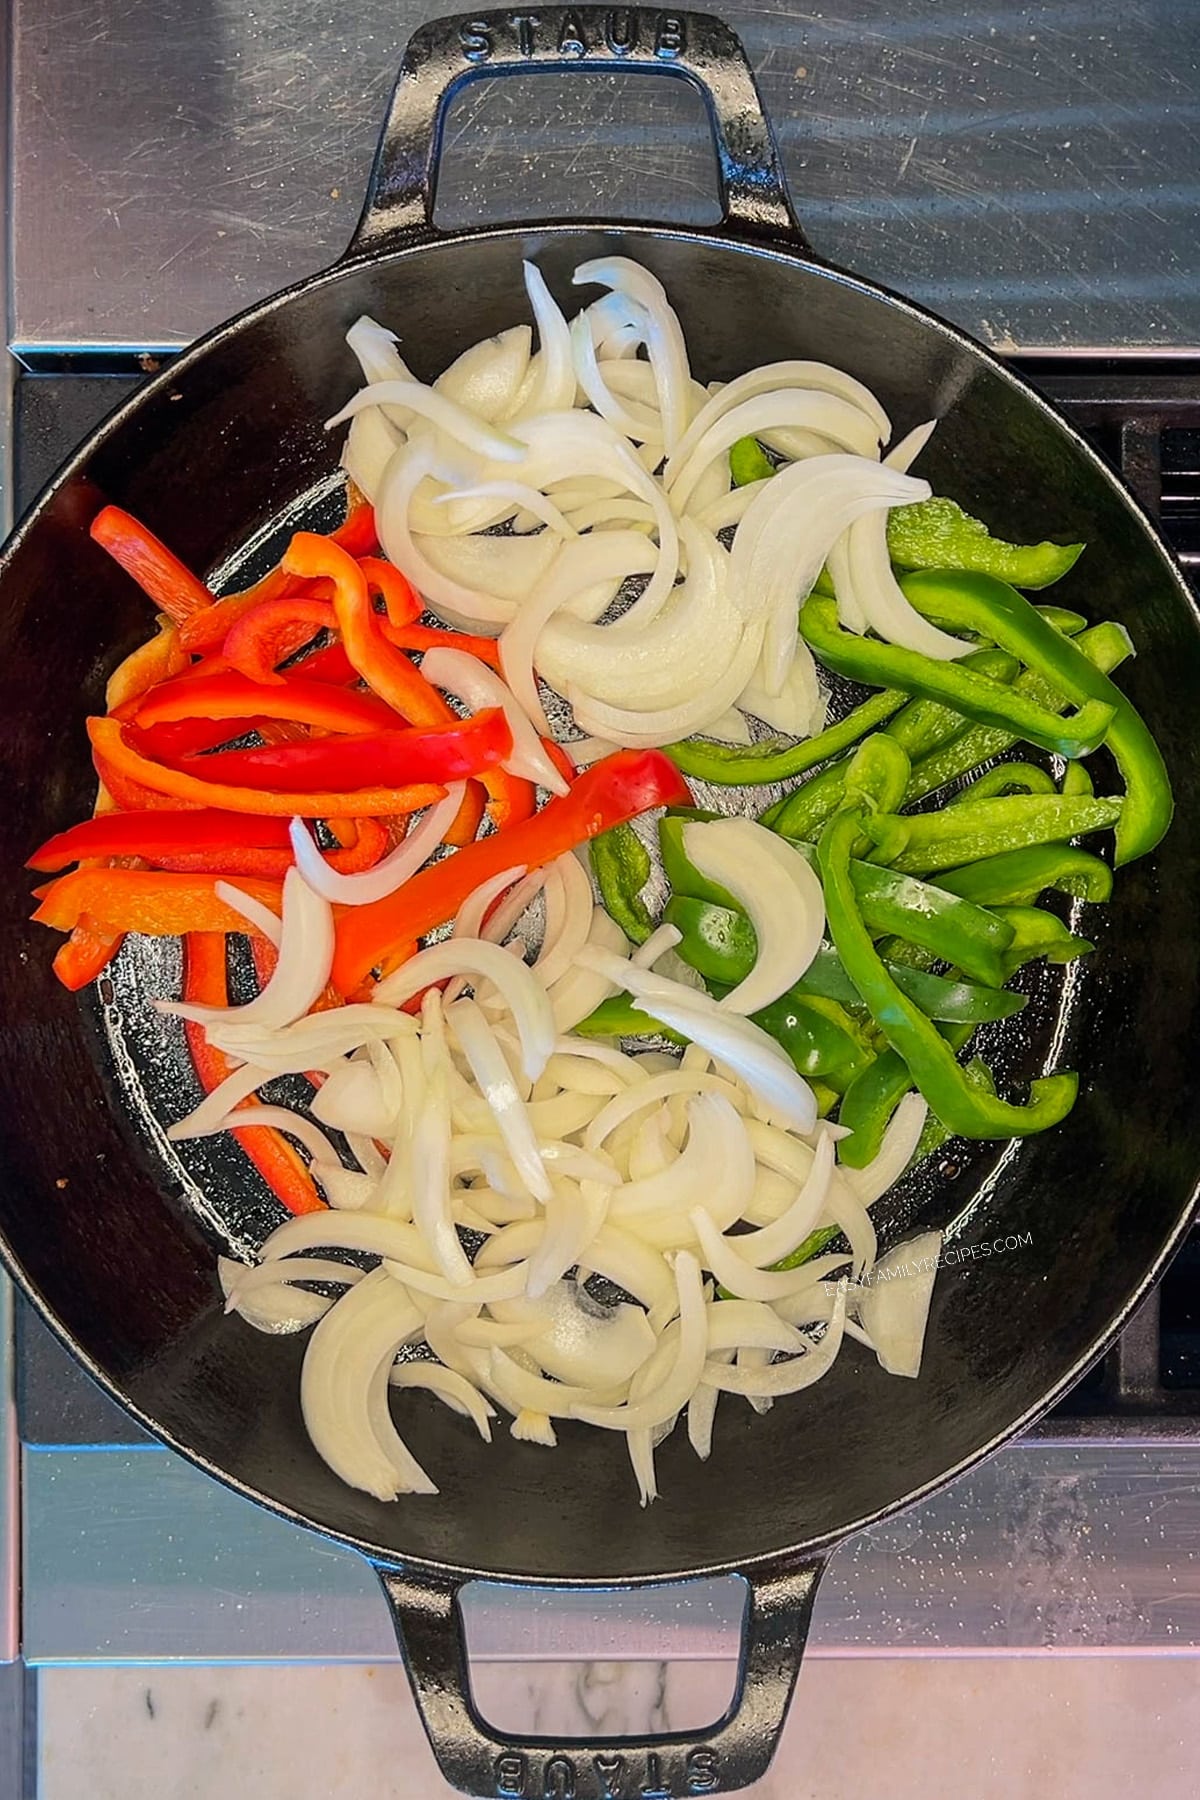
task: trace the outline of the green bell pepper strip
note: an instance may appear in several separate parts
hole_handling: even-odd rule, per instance
[[[1059,791],[1050,775],[1038,766],[1024,761],[1000,762],[977,778],[960,792],[950,797],[946,804],[950,806],[1021,792],[1028,794],[1055,794]],[[1082,769],[1083,765],[1077,762],[1070,762],[1067,770]]]
[[[862,805],[870,812],[888,814],[901,804],[911,771],[911,760],[897,739],[883,731],[864,739],[848,762],[843,789],[844,804]]]
[[[1065,795],[1093,795],[1095,790],[1093,781],[1086,765],[1079,761],[1072,761],[1067,763],[1061,783],[1061,792]]]
[[[1008,978],[1030,962],[1042,959],[1057,964],[1066,964],[1092,952],[1095,947],[1089,941],[1075,934],[1054,914],[1033,906],[1016,906],[999,909],[1000,915],[1014,927],[1014,940],[1004,958]]]
[[[886,1129],[900,1101],[915,1085],[907,1064],[897,1051],[888,1048],[846,1088],[839,1108],[838,1123],[848,1129],[852,1136],[838,1142],[838,1161],[854,1168],[864,1168],[879,1152]],[[955,1053],[964,1046],[972,1034],[973,1026],[946,1027],[941,1033]]]
[[[901,585],[907,598],[923,615],[955,627],[968,626],[981,631],[1043,676],[1082,709],[1076,716],[1077,733],[1088,707],[1107,705],[1114,710],[1105,737],[1125,784],[1126,800],[1117,828],[1116,863],[1117,867],[1151,851],[1167,831],[1173,812],[1173,800],[1166,766],[1152,734],[1128,698],[1074,643],[1055,630],[1016,589],[987,575],[930,573],[908,576]],[[1049,742],[1042,745],[1066,755],[1087,753],[1082,747],[1074,752]]]
[[[716,905],[739,910],[739,901],[727,889],[703,876],[688,857],[684,845],[684,826],[690,822],[707,822],[720,816],[697,808],[680,808],[663,813],[658,823],[660,857],[664,873],[673,893],[709,901]]]
[[[1039,845],[1000,853],[941,875],[937,884],[950,892],[983,906],[1018,906],[1032,904],[1040,893],[1050,889],[1095,903],[1109,900],[1113,884],[1112,870],[1099,858],[1073,845]]]
[[[842,800],[847,763],[843,761],[822,771],[761,814],[760,822],[790,839],[815,838],[820,828]],[[924,757],[967,731],[968,723],[958,711],[926,699],[910,700],[883,729],[883,734],[895,740],[912,761]],[[991,648],[969,654],[962,663],[996,682],[1008,683],[1017,676],[1019,664],[1005,653]]]
[[[1088,698],[1069,719],[1009,688],[1003,687],[959,663],[939,661],[909,649],[857,636],[838,625],[835,604],[820,596],[811,595],[800,612],[800,631],[806,642],[830,668],[843,675],[876,686],[903,687],[912,694],[942,703],[971,721],[1008,729],[1039,747],[1070,757],[1088,754],[1103,742],[1117,715],[1119,699]],[[1072,642],[1045,624],[1044,629],[1065,652],[1073,650]],[[910,577],[912,583],[928,578]],[[960,577],[977,581],[988,578]]]
[[[747,745],[729,745],[701,738],[667,746],[666,753],[684,774],[719,785],[757,785],[789,780],[850,749],[864,735],[882,725],[910,701],[907,694],[898,690],[886,690],[874,695],[813,738],[796,742],[774,738]]]
[[[615,826],[593,838],[589,845],[590,860],[605,910],[631,941],[638,944],[645,942],[655,927],[641,893],[651,875],[652,866],[649,853],[630,824],[626,822]]]
[[[1000,755],[1021,741],[1019,733],[986,726],[974,726],[915,761],[905,798],[908,805]],[[1077,646],[1098,668],[1110,672],[1131,655],[1130,639],[1120,626],[1106,621],[1080,635]],[[1050,706],[1066,705],[1066,700],[1040,675],[1026,669],[1013,682],[1014,691]]]
[[[754,927],[744,914],[687,897],[673,896],[665,908],[664,919],[683,933],[676,953],[708,981],[731,989],[746,977],[758,957]],[[937,1019],[975,1024],[1011,1016],[1027,1003],[1023,995],[951,979],[888,963],[894,980],[929,1016]],[[803,977],[790,990],[793,995],[819,996],[850,1008],[861,1007],[861,1000],[834,948],[823,944]]]
[[[838,1094],[874,1054],[861,1028],[843,1009],[816,996],[785,996],[751,1017],[783,1047],[798,1071],[807,1078],[823,1077],[831,1091]],[[621,994],[608,997],[573,1029],[585,1037],[662,1037],[682,1045],[689,1040],[660,1026],[645,1013],[637,1009],[631,995]]]
[[[1084,615],[1058,606],[1050,605],[1038,605],[1038,614],[1060,632],[1069,637],[1076,637],[1086,629],[1088,622]]]
[[[866,817],[863,830],[875,847],[871,857],[903,873],[927,875],[973,862],[982,857],[1039,844],[1059,842],[1116,824],[1122,816],[1123,800],[1036,794],[967,801],[935,812],[913,815],[882,814]]]
[[[729,454],[730,470],[734,487],[740,488],[756,481],[769,478],[775,474],[775,467],[755,437],[747,436],[736,441],[731,447]]]
[[[951,499],[936,497],[891,511],[888,517],[888,545],[892,562],[909,571],[931,568],[977,571],[1002,578],[1020,588],[1039,589],[1050,585],[1067,573],[1083,551],[1083,543],[1062,546],[1048,542],[1031,545],[1014,545],[993,537],[982,523],[969,515]]]
[[[1033,1081],[1028,1103],[1015,1106],[981,1092],[969,1083],[951,1048],[936,1027],[898,987],[880,960],[858,905],[851,870],[852,848],[866,820],[861,808],[852,808],[835,816],[824,828],[817,851],[831,937],[848,972],[888,1044],[904,1058],[914,1081],[937,1116],[952,1131],[970,1138],[999,1139],[1028,1135],[1058,1123],[1071,1110],[1078,1090],[1078,1076],[1065,1072]]]

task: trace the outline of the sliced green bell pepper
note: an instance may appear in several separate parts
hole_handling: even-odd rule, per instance
[[[730,468],[733,485],[739,488],[774,475],[775,467],[755,437],[747,436],[736,441],[732,446],[729,453]]]
[[[1024,761],[1002,762],[983,773],[960,792],[950,797],[946,806],[955,806],[970,802],[1021,792],[1028,794],[1054,794],[1058,792],[1050,775],[1038,766]],[[1067,764],[1068,770],[1082,769],[1083,765],[1077,762]]]
[[[983,523],[968,514],[952,500],[936,496],[924,501],[891,510],[888,517],[888,543],[891,560],[901,568],[912,570],[933,568],[976,571],[999,577],[1021,588],[1038,589],[1051,585],[1069,571],[1085,547],[1082,543],[1063,546],[1048,542],[1031,545],[1014,545],[993,537]]]
[[[966,801],[934,812],[913,815],[881,814],[865,818],[864,833],[876,847],[871,856],[903,873],[925,875],[976,861],[980,858],[1037,844],[1061,842],[1077,835],[1106,828],[1119,822],[1125,802],[1118,799],[1035,794]]]
[[[838,625],[835,604],[818,595],[811,595],[800,611],[800,632],[810,646],[832,670],[873,686],[900,687],[915,695],[942,703],[971,721],[1010,730],[1037,746],[1070,757],[1089,754],[1103,742],[1117,714],[1121,696],[1087,698],[1072,716],[1066,718],[1011,688],[1005,688],[959,663],[939,661],[912,650],[849,633]],[[1037,618],[1037,624],[1067,653],[1073,643]],[[981,581],[985,577],[962,577],[954,579]],[[929,578],[908,577],[910,584]],[[1001,647],[1013,651],[1013,644],[1005,642]]]
[[[1048,888],[1095,903],[1109,900],[1113,884],[1112,870],[1100,858],[1073,845],[1056,844],[1035,846],[997,854],[938,876],[938,886],[982,906],[1017,906],[1030,904]]]
[[[1092,952],[1095,947],[1089,941],[1073,933],[1056,915],[1035,906],[1015,906],[998,909],[999,913],[1014,929],[1014,939],[1004,958],[1008,978],[1030,962],[1042,959],[1058,964],[1066,964]]]
[[[610,916],[632,942],[640,944],[646,941],[653,929],[653,922],[641,893],[653,870],[650,855],[631,825],[627,822],[615,826],[593,838],[589,845],[591,865],[600,891],[601,902]]]
[[[912,1075],[903,1057],[896,1050],[888,1049],[880,1054],[874,1063],[860,1073],[845,1091],[839,1108],[838,1123],[850,1130],[851,1136],[839,1142],[838,1160],[853,1168],[864,1168],[879,1152],[886,1129],[899,1103],[914,1086]],[[941,1034],[956,1052],[963,1047],[972,1034],[973,1026],[945,1027]]]
[[[1054,629],[1014,587],[986,575],[927,572],[906,577],[902,586],[908,600],[923,614],[951,627],[976,629],[1018,657],[1080,707],[1074,728],[1082,740],[1082,720],[1089,707],[1111,707],[1112,716],[1104,738],[1116,761],[1126,788],[1126,801],[1117,828],[1116,866],[1152,851],[1167,830],[1174,808],[1166,765],[1150,731],[1128,698],[1073,642]],[[1074,750],[1030,736],[1030,740],[1066,755],[1086,754],[1084,746]]]
[[[810,1080],[821,1076],[832,1092],[839,1093],[875,1053],[862,1028],[843,1008],[816,995],[787,995],[751,1017],[784,1048],[797,1070]],[[573,1029],[585,1037],[634,1037],[654,1035],[682,1045],[688,1039],[662,1027],[635,1006],[631,995],[621,994],[608,997]]]
[[[794,742],[773,737],[750,745],[730,745],[702,738],[688,740],[667,747],[666,753],[685,774],[719,785],[757,785],[789,780],[844,752],[906,705],[909,695],[898,690],[886,690],[874,695],[813,738]]]

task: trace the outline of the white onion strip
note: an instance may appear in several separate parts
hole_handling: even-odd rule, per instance
[[[425,810],[419,822],[386,857],[370,869],[355,873],[338,872],[328,864],[301,818],[293,818],[289,831],[297,866],[308,885],[330,903],[352,905],[368,904],[390,895],[421,868],[445,838],[455,820],[466,791],[465,781],[448,785],[444,798]]]

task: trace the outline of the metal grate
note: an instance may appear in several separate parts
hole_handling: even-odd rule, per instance
[[[1014,365],[1045,392],[1121,471],[1147,509],[1158,518],[1184,566],[1200,584],[1200,358],[1097,359],[1076,357],[1014,359]],[[1163,1280],[1108,1355],[1035,1430],[1037,1437],[1099,1444],[1121,1438],[1200,1439],[1200,1227],[1196,1228]],[[14,422],[17,502],[23,508],[78,440],[130,390],[147,366],[144,358],[75,361],[55,357],[19,377]],[[27,1444],[124,1444],[143,1440],[143,1433],[96,1389],[24,1306],[18,1336],[18,1396],[22,1436]]]

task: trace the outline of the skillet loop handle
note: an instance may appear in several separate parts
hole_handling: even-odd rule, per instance
[[[433,20],[418,29],[408,42],[370,179],[366,203],[347,255],[376,254],[437,236],[433,220],[445,117],[450,100],[465,86],[478,78],[544,70],[559,72],[638,69],[687,79],[704,98],[717,153],[722,225],[737,234],[807,249],[792,211],[777,147],[741,42],[725,23],[704,13],[584,5],[458,15]]]
[[[491,1727],[479,1716],[471,1700],[458,1582],[377,1563],[419,1712],[443,1776],[454,1787],[478,1800],[667,1800],[737,1791],[765,1774],[778,1742],[801,1661],[823,1558],[796,1566],[743,1576],[747,1586],[738,1685],[727,1715],[706,1734],[689,1733],[591,1741],[514,1738]]]

